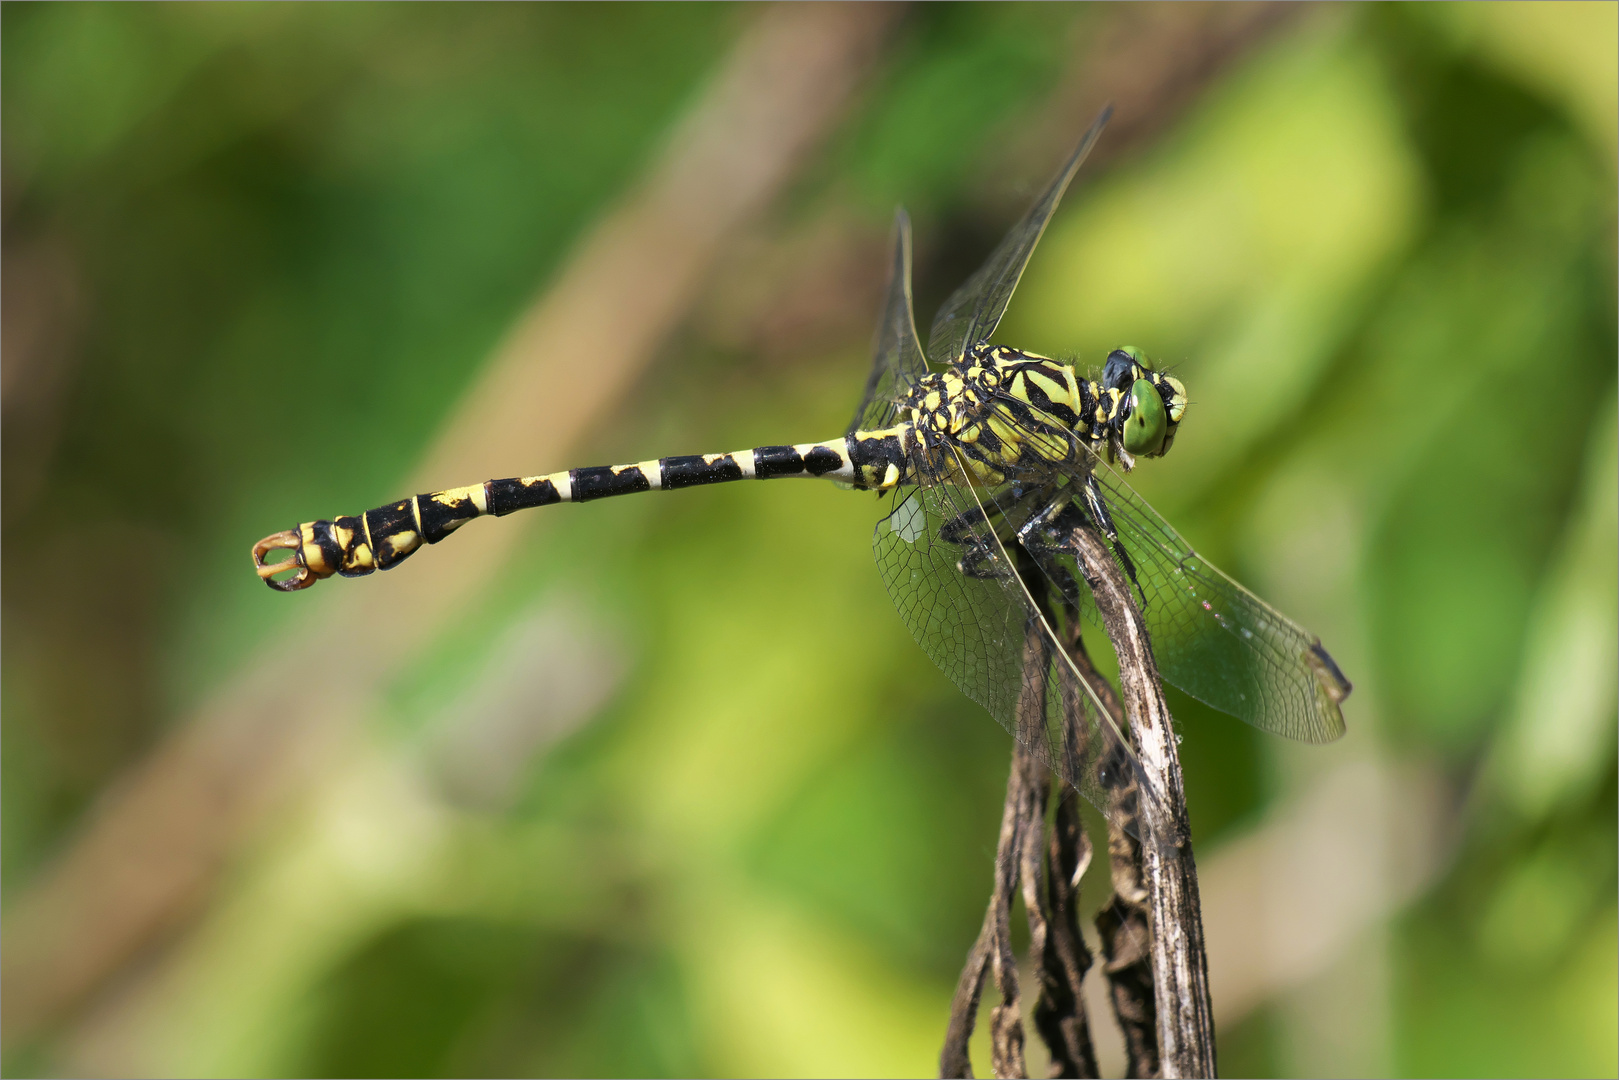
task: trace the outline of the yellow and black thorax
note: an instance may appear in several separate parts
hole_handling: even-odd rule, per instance
[[[1131,455],[1160,456],[1168,450],[1186,406],[1185,388],[1178,380],[1146,366],[1139,351],[1129,347],[1112,352],[1100,379],[1082,379],[1070,364],[1008,347],[980,345],[970,350],[959,367],[919,379],[901,406],[910,415],[919,452],[960,454],[962,464],[981,482],[1000,483],[1012,476],[1074,466],[1088,453],[1128,461]]]

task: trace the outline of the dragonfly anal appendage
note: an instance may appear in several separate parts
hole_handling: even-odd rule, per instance
[[[285,530],[262,539],[253,546],[252,553],[256,572],[269,586],[280,591],[296,591],[310,586],[318,579],[308,568],[302,556],[302,539],[297,530]],[[290,550],[295,553],[291,558],[269,563],[265,562],[265,557],[274,550]],[[277,581],[273,575],[290,570],[297,570],[296,576]]]

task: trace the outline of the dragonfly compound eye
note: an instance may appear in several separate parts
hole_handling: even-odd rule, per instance
[[[1102,382],[1104,387],[1124,391],[1140,376],[1142,368],[1146,366],[1144,356],[1137,347],[1127,346],[1115,350],[1109,354],[1105,365]]]
[[[1122,441],[1126,450],[1133,454],[1151,456],[1161,453],[1168,422],[1162,398],[1156,387],[1149,380],[1141,379],[1134,382],[1130,391],[1131,409],[1123,425]]]
[[[1161,376],[1160,381],[1170,389],[1167,398],[1168,416],[1171,424],[1178,424],[1183,417],[1187,404],[1185,385],[1179,380],[1171,376]]]

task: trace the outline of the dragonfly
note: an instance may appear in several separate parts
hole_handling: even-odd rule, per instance
[[[1049,221],[1110,116],[1105,109],[1024,217],[936,313],[924,352],[912,313],[910,225],[903,208],[897,212],[889,282],[864,395],[846,432],[834,439],[500,479],[411,497],[352,516],[306,522],[258,541],[252,552],[256,573],[273,589],[292,592],[334,575],[361,576],[394,567],[424,544],[436,544],[474,518],[557,504],[751,479],[816,477],[879,495],[882,510],[872,538],[876,563],[903,622],[933,662],[1033,755],[1111,818],[1117,818],[1134,757],[1091,667],[1076,664],[1072,645],[1084,625],[1101,625],[1083,570],[1063,538],[1079,527],[1100,531],[1141,608],[1160,676],[1192,697],[1268,732],[1311,743],[1331,742],[1345,731],[1341,707],[1352,686],[1316,637],[1268,605],[1197,553],[1122,477],[1142,458],[1162,458],[1170,449],[1188,408],[1185,385],[1132,346],[1111,351],[1100,371],[1083,377],[1072,363],[989,342]]]

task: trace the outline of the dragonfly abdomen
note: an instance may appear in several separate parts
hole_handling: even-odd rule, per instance
[[[887,432],[859,432],[827,442],[761,447],[725,454],[675,456],[623,465],[582,468],[538,476],[487,480],[481,484],[418,495],[353,516],[307,522],[262,540],[252,549],[256,570],[271,588],[295,592],[331,575],[362,576],[397,565],[425,543],[437,543],[465,523],[481,516],[501,516],[523,509],[658,490],[669,490],[749,479],[820,477],[863,487],[891,486],[901,462],[902,428]],[[292,550],[292,559],[267,564],[264,558],[273,550]],[[297,571],[292,577],[275,580],[284,571]]]

